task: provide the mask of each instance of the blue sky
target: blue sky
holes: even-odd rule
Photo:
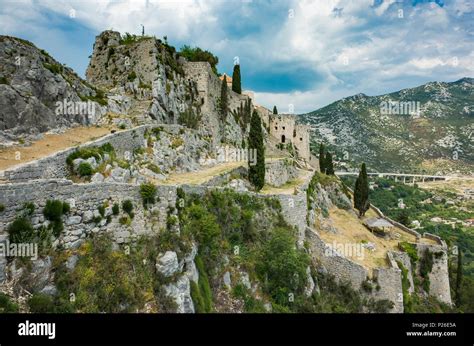
[[[287,111],[292,104],[296,113],[311,111],[344,97],[359,93],[375,95],[415,86],[431,81],[453,81],[463,77],[474,77],[474,1],[470,0],[251,0],[96,0],[67,1],[49,0],[0,0],[0,33],[25,38],[46,50],[59,61],[73,68],[83,77],[95,36],[107,29],[139,34],[143,23],[147,34],[159,37],[167,36],[169,42],[179,48],[185,44],[210,50],[220,58],[219,71],[231,73],[235,56],[239,57],[242,73],[243,89],[254,90],[257,103],[271,108],[275,103],[281,112]]]

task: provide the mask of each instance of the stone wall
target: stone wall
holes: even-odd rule
[[[296,149],[299,157],[308,161],[310,160],[310,128],[308,125],[296,124],[296,116],[288,114],[284,114],[274,115],[272,113],[269,117],[269,125],[270,135],[278,140],[279,143],[287,145],[291,142]]]
[[[157,186],[157,196],[158,202],[145,211],[141,203],[141,198],[138,185],[113,183],[85,184],[75,184],[67,180],[44,180],[25,183],[0,185],[0,203],[5,206],[0,223],[0,237],[6,238],[6,228],[9,223],[14,220],[25,202],[33,202],[36,208],[31,218],[34,229],[43,226],[47,226],[48,222],[44,218],[42,212],[47,200],[56,199],[70,204],[72,210],[67,215],[63,216],[65,228],[63,235],[58,241],[66,247],[77,247],[88,234],[100,232],[112,231],[114,239],[118,243],[128,242],[131,238],[165,228],[169,209],[176,206],[176,186]],[[118,218],[125,215],[122,210],[118,216],[112,216],[112,205],[116,203],[120,205],[123,201],[128,199],[133,202],[135,215],[130,225],[121,225]],[[105,215],[97,222],[93,221],[94,217],[100,217],[98,206],[108,205],[105,209]],[[110,222],[106,222],[109,215],[111,216]]]
[[[110,143],[115,149],[119,157],[123,155],[125,151],[133,152],[133,150],[144,146],[144,132],[148,126],[141,126],[136,128],[107,135],[97,140],[91,141],[74,148],[63,150],[46,157],[14,167],[5,171],[0,171],[0,179],[12,182],[21,182],[38,179],[61,179],[65,178],[70,174],[66,163],[66,158],[78,148],[100,146],[106,143]]]
[[[321,262],[316,264],[322,265],[330,274],[334,275],[336,281],[348,283],[356,290],[360,289],[361,285],[367,278],[369,273],[367,269],[332,250],[332,248],[323,241],[315,230],[308,227],[305,228],[306,241],[309,245],[309,249],[313,259],[316,259]]]
[[[375,299],[380,300],[386,299],[394,303],[394,305],[390,312],[397,313],[403,313],[404,309],[403,302],[403,295],[401,274],[401,270],[397,267],[390,267],[388,268],[377,268],[373,270],[373,278],[378,284],[380,288],[379,290],[373,290],[372,295]]]
[[[429,295],[436,297],[440,301],[448,304],[452,304],[450,289],[448,265],[448,257],[446,248],[444,248],[438,245],[415,244],[419,259],[416,271],[418,274],[420,269],[419,263],[427,249],[433,254],[433,265],[432,270],[429,274],[430,286]]]

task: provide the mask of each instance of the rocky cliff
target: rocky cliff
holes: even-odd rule
[[[83,80],[71,69],[55,60],[45,51],[38,48],[30,42],[17,38],[6,36],[0,36],[0,142],[4,145],[23,137],[25,141],[31,136],[53,129],[69,127],[78,124],[87,125],[96,123],[104,111],[103,107],[106,103],[102,92]],[[77,104],[88,101],[93,103],[80,109],[71,108],[71,102]]]

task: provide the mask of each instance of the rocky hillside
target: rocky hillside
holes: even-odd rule
[[[405,171],[450,172],[458,170],[465,172],[472,171],[474,163],[474,148],[473,144],[474,128],[474,78],[464,78],[453,83],[432,82],[418,87],[378,96],[369,96],[361,94],[342,99],[316,111],[302,115],[302,119],[313,126],[313,150],[317,151],[317,147],[322,140],[338,153],[338,158],[350,168],[364,161],[368,164],[369,169],[379,171]],[[417,113],[417,103],[412,104],[414,114],[406,114],[409,109],[407,102],[419,102],[419,113]]]
[[[19,139],[27,140],[34,135],[53,129],[71,126],[75,124],[94,124],[104,111],[102,106],[106,103],[103,93],[83,80],[71,69],[55,60],[45,51],[38,48],[29,41],[7,36],[0,36],[0,143],[7,144]],[[70,111],[58,108],[57,102],[84,102],[89,101],[93,102],[94,111],[86,110],[82,112]]]

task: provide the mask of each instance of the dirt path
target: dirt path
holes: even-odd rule
[[[246,162],[227,162],[229,163],[224,163],[214,166],[197,171],[193,172],[179,173],[173,173],[169,175],[165,181],[158,182],[161,184],[170,185],[184,184],[195,185],[203,184],[208,181],[214,177],[219,175],[230,171],[238,167],[246,165]]]
[[[63,133],[59,134],[45,134],[43,138],[35,142],[29,146],[16,146],[0,149],[0,170],[4,170],[22,163],[29,162],[52,154],[61,150],[81,144],[101,137],[110,133],[112,128],[106,127],[94,127],[77,127],[67,130]]]
[[[202,169],[198,171],[193,172],[179,173],[173,173],[168,176],[166,180],[157,182],[158,184],[173,185],[182,184],[197,185],[205,183],[215,177],[228,172],[232,170],[242,166],[247,167],[247,162],[241,161],[239,162],[229,162],[223,163],[207,168]],[[265,160],[268,162],[274,162],[283,158],[270,158]]]

